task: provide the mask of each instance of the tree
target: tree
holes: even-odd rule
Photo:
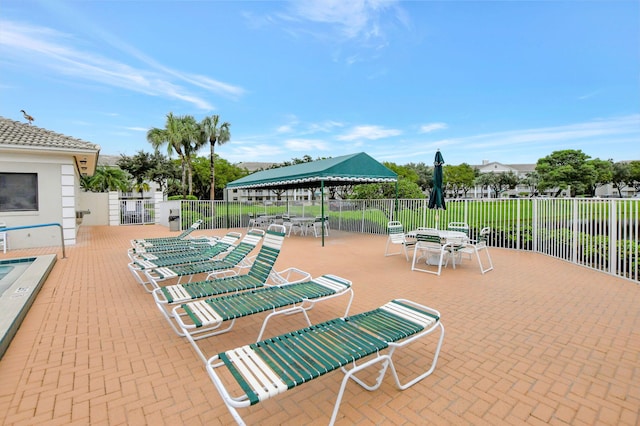
[[[445,165],[443,169],[444,176],[444,180],[446,183],[446,189],[454,194],[454,198],[457,198],[461,191],[463,197],[466,197],[469,190],[473,187],[476,176],[476,170],[466,163],[461,164],[456,166],[449,165]]]
[[[154,128],[150,129],[147,133],[147,139],[152,145],[157,152],[163,145],[167,145],[167,152],[170,158],[173,152],[176,152],[181,161],[182,175],[182,190],[183,196],[186,196],[186,180],[187,164],[183,147],[183,142],[185,130],[185,121],[184,117],[175,117],[171,111],[167,116],[164,129]]]
[[[613,175],[613,160],[603,160],[596,158],[597,159],[588,160],[587,165],[592,167],[594,172],[594,179],[585,183],[588,187],[590,197],[591,196],[595,196],[596,191],[598,187],[603,186],[607,184],[612,183]]]
[[[418,163],[408,163],[405,167],[411,169],[415,172],[418,177],[417,183],[424,192],[428,192],[432,187],[433,167],[428,166],[423,162]]]
[[[184,159],[186,162],[189,195],[193,195],[193,166],[192,161],[198,151],[202,146],[200,136],[200,128],[193,116],[183,116],[181,119],[182,123],[181,146],[184,153]]]
[[[228,183],[245,176],[249,174],[247,170],[231,164],[217,155],[215,157],[215,168],[217,176],[215,183],[215,199],[222,199],[224,196],[224,190]],[[210,194],[210,183],[211,185],[209,159],[204,157],[196,157],[192,159],[193,171],[193,178],[194,194],[200,199],[208,199]]]
[[[497,173],[493,172],[485,173],[481,173],[475,181],[482,189],[489,187],[493,192],[493,198],[497,198],[505,191],[516,187],[518,183],[518,177],[511,171],[503,173]]]
[[[521,183],[529,187],[530,196],[533,197],[537,196],[539,193],[538,187],[540,178],[537,172],[533,171],[526,174],[526,175],[521,181]]]
[[[149,190],[148,182],[151,170],[155,167],[155,162],[153,156],[141,150],[135,155],[130,157],[123,154],[116,163],[120,169],[124,170],[130,174],[133,178],[134,182],[133,186],[136,191],[140,193],[140,198],[143,198],[143,192]]]
[[[476,185],[480,186],[481,190],[481,197],[484,192],[485,189],[491,188],[491,185],[493,181],[495,174],[493,173],[480,173],[478,177],[476,177],[475,182]]]
[[[205,117],[200,124],[200,134],[199,138],[200,142],[208,142],[210,146],[210,176],[211,180],[210,185],[210,201],[215,199],[215,160],[214,148],[216,144],[221,145],[229,141],[230,139],[230,124],[226,122],[219,124],[219,115],[214,115],[209,117]]]
[[[169,186],[178,179],[179,179],[180,175],[179,165],[158,152],[153,152],[153,167],[149,172],[149,179],[157,184],[161,191],[165,194],[169,195]]]
[[[618,192],[618,196],[622,198],[622,189],[629,185],[630,178],[631,172],[630,166],[628,162],[617,162],[613,164],[613,171],[611,181],[612,185]]]
[[[118,191],[127,192],[131,187],[129,176],[126,172],[119,168],[106,166],[98,166],[93,176],[89,177],[85,187],[90,189],[93,192],[99,192]]]
[[[563,150],[554,152],[548,156],[538,160],[536,167],[536,171],[540,177],[539,188],[542,192],[548,189],[554,189],[556,197],[560,195],[562,191],[570,188],[572,197],[579,193],[586,193],[596,179],[596,171],[593,165],[586,162],[591,158],[580,150]]]
[[[354,199],[396,199],[396,183],[375,183],[373,184],[367,184],[355,185],[352,194],[349,198]],[[398,180],[398,198],[407,199],[423,199],[425,196],[420,187],[414,182],[412,182],[408,179],[401,179]]]
[[[640,161],[631,161],[629,164],[629,176],[628,185],[634,187],[636,192],[640,191]]]

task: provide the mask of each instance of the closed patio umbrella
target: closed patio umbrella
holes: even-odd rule
[[[428,206],[429,209],[441,209],[446,210],[446,206],[444,196],[442,185],[443,181],[443,173],[442,166],[444,163],[443,157],[439,149],[438,149],[435,155],[434,163],[433,182],[433,186],[430,194]],[[436,212],[436,229],[438,226],[438,215]]]

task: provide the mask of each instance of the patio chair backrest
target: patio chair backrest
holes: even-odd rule
[[[441,243],[441,238],[437,230],[438,229],[429,228],[420,230],[416,235],[416,240],[420,242],[432,243],[440,245]]]
[[[490,227],[484,227],[480,232],[479,236],[477,240],[477,244],[480,245],[485,244],[483,245],[488,245],[490,232],[491,231]]]
[[[256,246],[257,244],[264,235],[264,231],[260,230],[253,229],[248,232],[238,245],[224,257],[224,261],[230,264],[236,265],[242,261]]]
[[[259,252],[254,261],[248,273],[248,275],[259,280],[261,282],[265,282],[271,273],[281,249],[285,235],[284,226],[275,224],[270,226],[266,233],[264,240]]]
[[[468,237],[469,233],[469,226],[467,223],[463,222],[450,222],[447,229],[453,231],[455,231],[464,232]]]
[[[404,244],[406,238],[404,228],[402,224],[398,221],[390,221],[387,226],[387,230],[389,237],[390,242],[393,244]]]

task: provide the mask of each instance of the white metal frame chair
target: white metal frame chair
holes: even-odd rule
[[[462,248],[456,251],[461,255],[466,253],[471,260],[474,253],[478,263],[482,274],[494,269],[491,257],[490,256],[488,248],[488,237],[490,233],[490,227],[486,227],[481,230],[477,240],[469,240]],[[488,265],[486,269],[481,259],[480,251],[486,253],[486,258]]]
[[[316,237],[318,237],[322,235],[323,229],[324,231],[324,237],[329,236],[328,222],[328,218],[324,218],[324,220],[321,216],[317,216],[314,221],[310,226],[313,230],[315,238]]]
[[[448,264],[449,257],[452,253],[453,243],[449,242],[443,243],[437,230],[433,229],[426,229],[419,233],[419,238],[415,245],[412,263],[412,271],[417,271],[435,274],[440,276],[442,268]],[[424,263],[425,266],[421,267],[419,263]],[[430,270],[429,266],[435,267],[435,271],[432,267]]]
[[[250,212],[248,215],[249,220],[248,221],[247,229],[252,229],[258,226],[257,223],[255,214]]]
[[[385,248],[385,257],[388,256],[404,253],[407,261],[409,261],[409,248],[413,248],[417,242],[407,239],[402,223],[398,221],[389,221],[387,227],[388,237]],[[394,252],[389,251],[391,245],[399,245],[403,248],[400,251]]]
[[[437,310],[403,299],[392,301],[377,309],[348,317],[335,319],[299,330],[221,353],[209,359],[206,364],[207,372],[235,421],[241,425],[245,424],[237,409],[248,407],[333,371],[340,370],[344,373],[328,425],[334,425],[348,383],[351,379],[368,391],[374,391],[381,386],[386,372],[390,370],[398,389],[405,390],[432,374],[435,369],[444,337],[444,328]],[[413,374],[408,378],[399,375],[394,363],[401,362],[403,358],[393,359],[396,350],[405,348],[415,341],[425,338],[435,332],[440,334],[432,356],[426,355],[427,366],[412,364]],[[365,370],[377,368],[377,374],[367,381],[356,375]],[[418,368],[423,371],[416,374]],[[422,356],[417,357],[423,362]]]

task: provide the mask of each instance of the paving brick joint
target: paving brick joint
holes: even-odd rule
[[[372,309],[393,298],[407,298],[439,310],[447,332],[435,373],[406,391],[398,391],[389,375],[379,390],[369,393],[355,384],[348,385],[336,425],[479,424],[640,425],[640,287],[632,282],[539,254],[491,248],[495,270],[482,275],[474,261],[465,261],[454,270],[447,267],[440,277],[413,271],[403,255],[383,257],[386,237],[332,231],[323,248],[319,238],[295,236],[286,238],[275,269],[295,266],[316,275],[330,273],[352,279],[355,295],[351,313]],[[191,345],[173,333],[148,294],[128,272],[126,252],[130,239],[170,235],[166,227],[155,226],[79,227],[78,244],[67,248],[67,259],[59,259],[0,364],[0,425],[94,424],[182,424],[225,425],[234,423]],[[327,424],[342,375],[336,372],[325,376],[241,412],[247,424]],[[234,348],[256,337],[264,315],[255,315],[237,323],[234,331],[202,342],[208,353]],[[395,360],[401,373],[411,374],[436,345],[432,340],[414,345]],[[311,320],[317,322],[341,315],[345,306],[340,297],[311,310]],[[300,318],[292,317],[271,322],[266,335],[279,334],[304,325]],[[62,252],[56,247],[0,252],[0,259]],[[222,236],[230,230],[201,231],[202,234]]]

